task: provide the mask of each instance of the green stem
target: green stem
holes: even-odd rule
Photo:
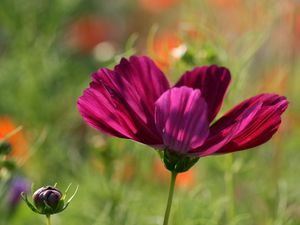
[[[50,216],[52,215],[46,215],[47,219],[47,225],[51,225],[51,220]]]
[[[164,219],[163,225],[168,225],[168,224],[171,208],[173,196],[175,185],[175,184],[177,173],[172,171],[171,174],[170,186],[169,191],[168,200],[166,209]]]

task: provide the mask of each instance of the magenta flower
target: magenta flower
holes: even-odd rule
[[[197,67],[190,71],[185,72],[178,82],[172,88],[164,75],[148,57],[131,56],[129,60],[123,58],[120,63],[112,70],[105,68],[99,70],[92,75],[92,81],[78,101],[78,109],[84,120],[91,126],[100,131],[113,136],[130,139],[153,147],[180,155],[192,157],[202,157],[214,154],[223,154],[252,148],[268,141],[278,129],[281,122],[281,114],[286,110],[288,103],[285,97],[274,94],[261,94],[246,100],[236,106],[215,122],[213,121],[219,111],[231,80],[231,76],[228,69],[214,65],[210,66]]]
[[[91,126],[100,131],[113,136],[129,139],[158,148],[167,169],[171,171],[171,177],[169,195],[163,224],[167,225],[170,213],[176,177],[178,173],[188,170],[202,157],[210,155],[228,153],[252,148],[268,141],[278,129],[281,122],[281,115],[286,110],[288,103],[285,97],[274,94],[261,94],[248,99],[240,103],[215,122],[214,119],[219,111],[231,80],[231,76],[228,69],[214,65],[210,66],[197,67],[191,71],[186,72],[172,88],[165,76],[156,66],[150,58],[133,56],[128,60],[123,58],[120,63],[112,70],[105,68],[100,69],[92,75],[92,81],[78,101],[78,109],[84,120]]]

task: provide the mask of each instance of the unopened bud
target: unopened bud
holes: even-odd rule
[[[43,187],[37,190],[32,196],[34,204],[38,210],[43,211],[47,210],[50,211],[55,212],[60,210],[59,207],[58,209],[59,203],[62,197],[62,193],[56,188],[55,187],[47,186],[48,187]]]
[[[50,215],[58,213],[62,211],[67,208],[72,199],[75,195],[78,189],[78,186],[76,189],[73,195],[66,201],[65,200],[67,192],[70,186],[67,189],[64,194],[59,190],[55,187],[48,186],[40,188],[34,192],[33,197],[32,195],[33,203],[33,204],[28,201],[27,197],[23,192],[22,197],[23,199],[32,211],[33,211],[40,214]]]

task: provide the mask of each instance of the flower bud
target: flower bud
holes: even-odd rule
[[[59,205],[59,203],[62,197],[62,193],[56,188],[55,187],[47,186],[48,187],[43,187],[37,190],[32,196],[34,204],[37,208],[38,209],[42,211],[46,208],[52,209],[53,212],[57,211],[57,209]]]
[[[40,189],[36,190],[32,196],[33,201],[33,205],[27,198],[27,195],[23,192],[21,196],[29,208],[34,212],[41,214],[47,215],[47,216],[61,212],[66,209],[69,204],[77,192],[78,188],[78,185],[72,196],[66,201],[66,196],[71,184],[70,184],[64,194],[59,190],[55,187],[48,186],[39,188]]]

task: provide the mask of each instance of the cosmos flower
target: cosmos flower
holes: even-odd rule
[[[179,158],[183,160],[181,166],[185,167],[178,170],[180,172],[186,171],[186,159],[192,160],[209,155],[229,153],[252,148],[262,144],[269,140],[278,129],[281,122],[281,115],[286,110],[288,103],[285,97],[274,94],[260,94],[243,101],[214,122],[222,104],[232,77],[228,69],[214,65],[198,67],[184,73],[177,83],[172,88],[165,76],[158,68],[150,58],[133,56],[128,59],[123,58],[120,63],[112,70],[105,68],[100,69],[92,75],[92,81],[78,101],[78,109],[84,120],[92,127],[111,136],[130,139],[156,148],[168,155],[165,164],[169,164],[169,171],[180,166],[171,164]]]

